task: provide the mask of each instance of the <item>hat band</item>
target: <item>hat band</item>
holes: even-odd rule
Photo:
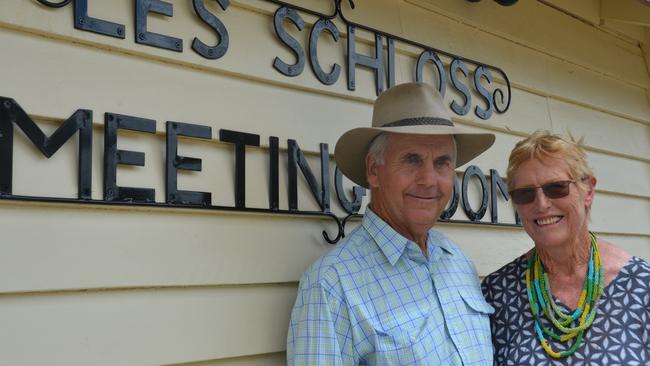
[[[436,125],[449,126],[453,127],[454,125],[452,122],[446,119],[435,117],[417,117],[415,118],[409,118],[403,119],[386,124],[380,127],[402,127],[406,126],[427,125]]]

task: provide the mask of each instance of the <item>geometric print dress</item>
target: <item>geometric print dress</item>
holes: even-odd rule
[[[482,284],[482,289],[487,302],[495,308],[495,313],[491,317],[491,329],[495,355],[495,365],[533,365],[537,366],[554,365],[590,366],[596,365],[619,366],[650,365],[650,266],[645,260],[633,256],[620,271],[618,275],[606,286],[600,299],[597,314],[591,326],[584,334],[583,342],[574,354],[566,358],[554,359],[545,352],[537,338],[534,328],[534,320],[529,306],[525,278],[528,259],[523,255],[485,278]],[[555,351],[567,349],[561,344],[556,344],[551,338],[550,343]],[[556,304],[568,312],[568,308],[555,298]],[[542,318],[543,326],[546,319]]]

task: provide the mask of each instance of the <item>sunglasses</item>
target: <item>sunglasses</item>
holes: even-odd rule
[[[513,202],[517,204],[528,204],[533,202],[536,197],[536,192],[538,188],[541,188],[544,194],[547,198],[556,199],[564,197],[568,195],[570,191],[570,184],[577,182],[574,180],[566,180],[562,181],[557,181],[548,183],[541,186],[529,187],[515,189],[509,192]]]

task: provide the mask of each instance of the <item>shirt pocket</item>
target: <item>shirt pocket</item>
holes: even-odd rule
[[[474,312],[484,315],[489,315],[495,312],[493,307],[487,303],[482,293],[479,288],[474,289],[472,288],[459,288],[459,294],[466,306]]]
[[[490,323],[490,314],[494,313],[494,308],[486,302],[478,286],[475,287],[459,287],[458,292],[459,296],[462,300],[457,302],[458,306],[455,307],[456,314],[450,320],[449,328],[456,343],[464,355],[464,360],[470,364],[491,364],[493,351],[491,338]]]
[[[427,359],[428,347],[427,337],[430,336],[432,324],[435,320],[433,314],[430,314],[418,320],[417,324],[410,323],[398,328],[387,331],[375,329],[376,338],[375,341],[375,353],[372,358],[370,364],[377,365],[419,364]]]
[[[422,317],[416,321],[411,321],[397,328],[388,331],[376,328],[375,331],[379,339],[392,340],[399,345],[417,342],[425,334],[433,317],[432,313],[427,315]]]

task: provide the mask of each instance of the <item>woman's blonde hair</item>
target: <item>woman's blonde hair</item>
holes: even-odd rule
[[[586,154],[581,144],[582,141],[577,141],[570,135],[567,137],[557,134],[553,134],[546,130],[537,130],[527,138],[517,143],[510,154],[507,172],[507,180],[508,190],[514,190],[514,177],[521,164],[528,160],[533,159],[541,160],[547,158],[552,158],[564,160],[568,165],[570,178],[575,180],[579,183],[588,177],[592,177],[593,173],[586,160]],[[582,188],[582,183],[577,185]]]

